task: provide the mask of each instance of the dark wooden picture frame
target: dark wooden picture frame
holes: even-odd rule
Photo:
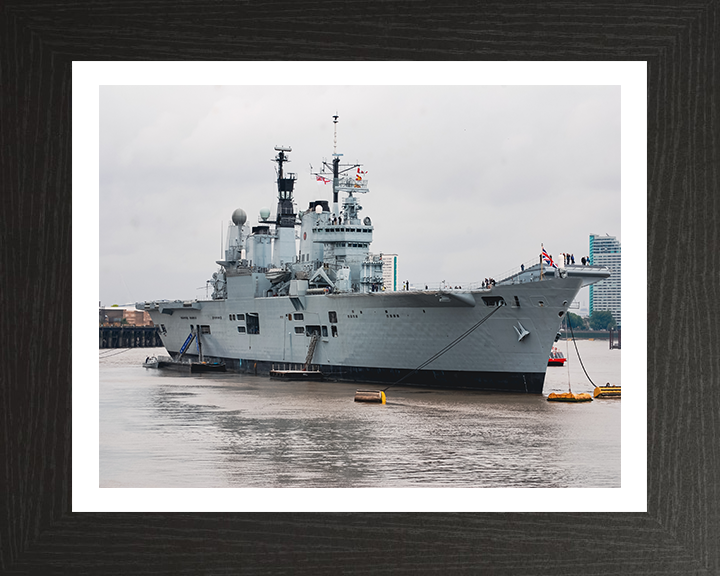
[[[9,0],[0,5],[0,184],[5,202],[1,211],[0,426],[3,465],[0,477],[0,572],[12,574],[367,574],[386,573],[549,574],[716,574],[720,572],[720,318],[719,91],[720,19],[717,2],[509,3],[349,2],[333,4],[230,2],[182,3],[154,0],[138,5],[103,0],[86,4],[35,4]],[[648,62],[648,261],[629,264],[648,267],[648,513],[298,514],[71,513],[72,212],[71,77],[73,60],[220,60],[320,59],[325,60],[639,60]]]

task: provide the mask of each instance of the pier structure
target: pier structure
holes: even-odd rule
[[[99,331],[99,348],[127,348],[150,347],[162,347],[163,345],[158,333],[158,328],[155,326],[100,326]]]

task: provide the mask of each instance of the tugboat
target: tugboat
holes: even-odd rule
[[[311,171],[310,182],[331,184],[332,198],[311,200],[304,211],[297,211],[294,201],[296,174],[286,172],[291,147],[275,146],[277,209],[273,220],[269,208],[260,209],[257,225],[246,225],[247,213],[238,207],[232,214],[224,257],[211,280],[212,298],[203,300],[139,302],[135,307],[148,311],[168,352],[181,356],[188,348],[187,334],[202,334],[202,349],[232,371],[267,375],[278,365],[300,365],[331,380],[391,385],[402,379],[402,385],[532,393],[541,394],[549,357],[561,321],[582,285],[608,278],[609,269],[600,270],[589,280],[558,269],[530,277],[487,285],[479,283],[464,289],[413,290],[408,286],[398,292],[384,283],[383,272],[393,260],[370,251],[375,226],[368,216],[361,218],[359,196],[370,192],[363,164],[344,164],[335,144],[331,161],[323,160],[319,171]],[[336,140],[338,116],[333,117]]]
[[[564,356],[562,352],[557,349],[557,347],[553,347],[548,362],[547,366],[563,366],[567,360]]]

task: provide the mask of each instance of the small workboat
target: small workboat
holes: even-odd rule
[[[548,362],[548,366],[563,366],[567,359],[564,356],[561,351],[560,351],[554,346],[550,354]]]
[[[145,368],[155,368],[188,371],[192,373],[221,372],[226,372],[226,365],[224,361],[213,359],[206,359],[203,355],[199,329],[193,329],[183,345],[178,355],[174,358],[162,356],[158,357],[148,357],[143,365]],[[183,357],[193,340],[197,339],[198,355],[198,361],[183,361]]]
[[[196,362],[194,361],[190,363],[190,372],[193,373],[216,372],[226,372],[226,366],[224,362],[218,361],[206,361],[204,360]]]

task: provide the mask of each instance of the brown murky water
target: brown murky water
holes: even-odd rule
[[[570,367],[549,367],[543,396],[402,388],[390,388],[386,405],[354,403],[355,384],[323,382],[292,383],[230,373],[194,375],[145,369],[141,365],[147,355],[166,353],[161,349],[100,350],[100,487],[108,487],[488,487],[620,487],[620,399],[600,400],[582,404],[547,403],[547,393],[567,391],[569,378],[574,392],[593,391],[570,345]],[[596,384],[620,384],[620,350],[609,350],[607,341],[581,341],[577,341],[585,368]]]

